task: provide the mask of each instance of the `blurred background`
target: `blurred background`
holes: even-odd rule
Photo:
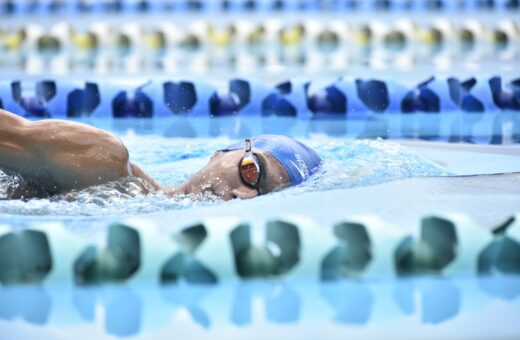
[[[37,75],[91,75],[100,76],[171,75],[215,77],[250,76],[257,78],[278,80],[301,75],[320,77],[350,74],[366,76],[373,74],[418,73],[429,74],[443,72],[458,74],[513,72],[518,63],[520,50],[519,5],[516,0],[364,0],[214,0],[210,1],[194,0],[147,1],[129,0],[69,1],[46,0],[6,1],[0,3],[0,75],[7,77],[20,74]]]
[[[325,161],[321,173],[300,186],[248,200],[223,201],[135,194],[118,190],[129,183],[112,183],[48,199],[6,200],[8,187],[18,185],[22,179],[0,171],[0,339],[52,339],[134,337],[153,338],[303,338],[445,338],[520,339],[520,225],[518,219],[520,172],[520,0],[41,0],[0,0],[0,107],[29,119],[61,118],[81,121],[105,129],[123,140],[133,160],[163,184],[178,185],[207,163],[208,157],[234,140],[266,133],[288,134],[313,147]]]

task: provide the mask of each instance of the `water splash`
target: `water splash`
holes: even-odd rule
[[[313,147],[323,159],[323,165],[317,174],[302,184],[271,195],[298,195],[309,192],[349,188],[372,185],[416,176],[444,176],[449,174],[445,169],[411,150],[397,143],[380,140],[363,140],[347,141],[334,139],[320,140],[304,139],[303,142]],[[129,177],[121,180],[50,198],[41,199],[0,201],[0,213],[19,215],[90,216],[122,216],[172,210],[187,209],[203,206],[225,203],[210,193],[199,196],[185,196],[169,197],[163,194],[145,194],[151,190],[139,179]],[[155,136],[130,136],[122,137],[130,152],[133,162],[138,164],[158,181],[167,185],[177,185],[184,182],[206,163],[213,152],[228,145],[231,141],[227,139],[174,139]],[[6,175],[0,172],[0,198],[5,197],[8,185],[20,185],[20,177]]]
[[[295,193],[349,188],[374,185],[386,182],[414,177],[429,176],[445,176],[451,174],[445,169],[415,152],[397,143],[376,139],[378,140],[359,140],[343,142],[334,142],[318,145],[310,143],[320,155],[324,161],[320,171],[312,178],[299,186],[292,188]]]

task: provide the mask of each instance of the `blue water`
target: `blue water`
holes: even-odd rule
[[[234,217],[253,224],[288,215],[311,219],[329,238],[334,224],[364,214],[403,234],[418,236],[419,219],[430,213],[458,212],[474,222],[475,238],[485,226],[495,226],[519,210],[520,192],[515,187],[519,178],[446,178],[453,174],[432,160],[442,160],[448,165],[465,163],[461,173],[520,171],[518,156],[458,151],[446,156],[449,148],[437,148],[426,157],[396,142],[374,138],[456,141],[483,144],[511,144],[520,142],[520,115],[516,112],[451,112],[440,114],[420,113],[409,115],[370,114],[358,121],[280,120],[268,118],[246,121],[241,116],[207,121],[185,118],[90,122],[114,133],[127,144],[132,159],[159,182],[169,185],[181,184],[206,163],[213,152],[240,138],[261,133],[281,133],[294,136],[316,149],[325,162],[320,172],[302,185],[251,200],[224,202],[214,197],[167,197],[163,195],[143,195],[140,181],[128,179],[49,199],[3,200],[6,185],[17,185],[19,179],[0,173],[0,234],[19,228],[45,228],[45,223],[58,223],[84,243],[79,248],[63,243],[53,244],[54,276],[66,273],[85,245],[103,245],[109,223],[129,218],[148,222],[162,231],[164,255],[171,256],[174,248],[172,237],[176,226],[214,218],[213,226],[221,227],[219,219]],[[0,286],[0,339],[58,339],[132,337],[156,339],[352,339],[385,338],[520,339],[520,282],[518,277],[462,277],[451,274],[404,279],[395,277],[347,279],[325,284],[313,276],[299,282],[290,275],[272,280],[245,281],[235,277],[214,286],[199,286],[183,283],[170,287],[158,286],[154,271],[145,283],[132,281],[86,288],[74,286],[72,279],[60,281],[49,277],[37,286]],[[517,74],[518,66],[517,44],[511,40],[508,50],[494,51],[479,37],[473,49],[463,52],[457,44],[447,41],[443,50],[432,53],[410,45],[403,51],[392,52],[376,48],[371,53],[349,52],[348,61],[336,67],[310,46],[306,65],[266,63],[266,67],[246,67],[221,63],[203,65],[190,57],[164,55],[164,59],[168,77],[207,78],[227,88],[226,80],[236,75],[276,83],[288,78],[333,79],[346,74],[361,78],[384,77],[401,80],[412,86],[434,74],[466,78]],[[62,79],[66,71],[78,79],[89,79],[100,70],[79,65],[49,62],[30,49],[24,64],[19,53],[4,53],[0,72],[7,79],[43,74],[51,79]],[[114,75],[127,78],[165,76],[165,72],[146,62],[138,67],[117,56],[113,69],[103,70],[96,80]],[[116,25],[129,21],[149,24],[172,20],[171,13],[153,18],[141,15],[96,17]],[[354,26],[372,19],[393,25],[400,14],[370,12],[352,14],[347,21]],[[490,28],[506,18],[503,11],[496,14],[472,12],[469,18]],[[285,13],[277,20],[289,23],[308,19],[300,13]],[[439,19],[425,12],[414,18],[421,28]],[[35,24],[54,25],[56,17],[34,17]],[[175,17],[175,23],[189,28],[193,16]],[[147,261],[160,246],[144,242]],[[461,25],[460,13],[438,14]],[[8,20],[13,27],[27,24],[26,16]],[[230,18],[216,16],[208,18],[215,24],[225,24]],[[344,13],[327,13],[326,19],[345,19]],[[93,24],[87,16],[74,23],[80,27]],[[265,13],[255,20],[260,21],[273,14]],[[212,51],[199,55],[210,60]],[[76,61],[77,57],[65,55],[65,60]],[[230,251],[220,246],[219,255]],[[311,250],[319,259],[324,254]]]
[[[501,276],[490,278],[437,276],[408,279],[397,278],[346,280],[325,284],[314,278],[300,281],[284,278],[262,281],[243,281],[239,279],[223,282],[215,286],[195,286],[181,282],[178,286],[162,287],[152,283],[109,285],[88,288],[76,287],[70,281],[45,283],[35,286],[0,287],[0,338],[45,339],[132,337],[159,339],[171,337],[232,339],[255,338],[388,338],[419,338],[427,336],[445,338],[517,338],[520,332],[517,320],[520,314],[518,277]],[[291,211],[297,197],[319,211],[313,217],[329,234],[333,219],[350,217],[349,211],[334,206],[335,216],[317,219],[321,206],[313,200],[328,190],[333,197],[343,198],[344,193],[413,177],[428,182],[424,177],[443,177],[453,175],[447,169],[424,156],[394,141],[379,139],[350,139],[317,134],[297,138],[315,149],[324,161],[319,173],[301,185],[245,202],[225,202],[213,197],[168,197],[159,194],[143,195],[139,181],[128,179],[49,199],[15,200],[0,200],[0,223],[12,228],[32,226],[42,222],[59,222],[89,243],[105,238],[108,223],[132,216],[153,221],[167,235],[171,235],[174,223],[186,224],[189,213],[200,219],[220,210],[229,215],[236,209],[246,210],[249,221],[262,220],[265,208],[276,206],[288,213],[300,213],[308,208],[300,206],[298,212]],[[127,144],[131,159],[159,182],[172,186],[182,183],[207,163],[212,153],[237,139],[228,137],[179,138],[155,133],[137,133],[130,129],[110,129]],[[412,210],[436,200],[446,209],[464,195],[438,192],[430,197],[402,208]],[[16,184],[16,178],[0,175],[0,186]],[[56,266],[72,260],[78,255],[70,252],[70,258],[57,258]],[[519,195],[510,193],[497,199],[508,198],[508,204],[518,199]],[[489,217],[498,212],[487,206]],[[401,195],[396,192],[391,195],[399,202]],[[397,202],[390,210],[402,204]],[[476,185],[474,195],[480,191]],[[68,254],[62,249],[58,254]]]
[[[346,280],[336,283],[316,285],[311,283],[289,284],[282,282],[247,282],[214,286],[131,287],[111,286],[96,288],[49,287],[0,287],[0,328],[4,339],[27,339],[32,338],[57,339],[80,336],[86,338],[113,336],[123,337],[134,336],[157,339],[174,335],[179,338],[207,337],[220,339],[239,338],[283,338],[292,336],[309,339],[343,336],[378,338],[412,338],[435,334],[443,338],[515,338],[519,331],[518,320],[520,285],[519,279],[512,277],[500,278],[462,279],[425,278],[412,280],[368,281]],[[467,327],[468,317],[472,320],[476,327]]]
[[[444,176],[450,174],[447,170],[413,151],[397,143],[380,139],[374,140],[346,140],[338,138],[315,137],[298,139],[314,148],[324,161],[318,174],[303,184],[283,191],[283,195],[299,195],[304,192],[322,191],[367,186],[413,177],[426,176]],[[162,194],[146,195],[142,194],[142,185],[138,180],[124,179],[120,181],[48,199],[34,199],[27,201],[16,200],[0,201],[0,213],[20,215],[77,216],[98,216],[102,215],[121,216],[171,210],[188,209],[195,206],[224,204],[217,197],[168,197]],[[170,138],[154,135],[138,135],[131,132],[118,135],[129,149],[131,161],[137,164],[160,183],[173,186],[183,183],[207,163],[210,156],[216,151],[230,144],[234,140],[227,138],[202,138],[192,139]],[[0,178],[0,198],[7,185],[16,185],[16,179],[2,174]],[[274,199],[282,193],[269,193]]]

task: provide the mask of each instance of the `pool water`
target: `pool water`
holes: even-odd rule
[[[324,161],[320,172],[302,185],[253,199],[225,202],[213,197],[168,197],[159,194],[143,195],[138,184],[128,179],[54,198],[0,201],[0,224],[5,232],[29,228],[46,231],[54,248],[57,272],[67,272],[81,248],[89,244],[104,245],[110,223],[119,222],[138,227],[142,236],[156,229],[163,241],[145,244],[144,253],[147,257],[141,278],[128,284],[111,284],[86,288],[71,285],[70,273],[36,286],[5,286],[0,289],[0,329],[7,338],[67,338],[74,334],[90,337],[137,336],[147,338],[162,338],[174,333],[181,337],[251,338],[282,337],[314,338],[322,335],[379,338],[392,329],[392,337],[407,338],[424,335],[454,338],[515,338],[520,332],[516,321],[520,313],[518,276],[476,277],[470,266],[451,274],[404,279],[381,273],[375,276],[324,283],[313,272],[290,274],[274,280],[243,281],[218,259],[215,249],[227,249],[224,243],[208,248],[199,255],[207,265],[216,270],[220,281],[217,285],[196,285],[185,282],[172,286],[159,286],[149,263],[158,262],[173,251],[167,245],[174,232],[203,220],[213,235],[226,234],[230,225],[245,221],[257,227],[273,219],[304,221],[300,228],[304,241],[322,233],[324,240],[328,238],[334,225],[345,220],[363,221],[384,229],[395,230],[398,235],[416,235],[421,218],[429,215],[450,216],[459,221],[470,221],[477,234],[497,226],[518,209],[520,201],[520,176],[512,174],[486,176],[485,174],[518,172],[520,168],[520,150],[516,144],[498,146],[445,143],[396,139],[353,139],[349,136],[329,136],[317,133],[302,135],[298,139],[314,148]],[[189,138],[168,136],[153,129],[142,131],[142,121],[126,121],[123,126],[115,125],[110,129],[128,146],[132,160],[161,183],[175,185],[182,183],[207,162],[212,153],[242,137],[230,136]],[[323,248],[307,245],[307,251],[321,259]],[[17,179],[1,174],[1,185],[12,185]],[[76,239],[82,246],[63,245],[70,239]],[[468,237],[463,228],[458,230],[462,241]],[[374,242],[385,238],[384,231],[379,237],[371,233]],[[318,233],[304,235],[311,231],[307,225],[314,225]],[[480,325],[468,329],[467,323]]]
[[[268,198],[275,199],[281,195],[299,195],[305,192],[322,191],[366,186],[418,176],[444,176],[450,174],[448,170],[404,146],[397,143],[380,139],[372,140],[346,140],[330,138],[319,139],[299,139],[315,149],[322,158],[324,163],[318,174],[303,184],[280,193],[271,193]],[[135,181],[125,179],[118,183],[112,183],[48,199],[34,199],[27,202],[20,200],[1,201],[0,206],[4,213],[31,215],[43,215],[96,216],[103,215],[116,216],[182,209],[188,209],[192,206],[223,204],[217,197],[168,197],[159,194],[151,195],[142,194],[141,185]],[[128,148],[133,161],[160,183],[171,186],[182,184],[206,164],[214,152],[229,145],[233,140],[225,137],[214,139],[202,138],[192,139],[170,138],[152,135],[137,135],[133,133],[126,133],[119,136]],[[4,174],[0,181],[16,185],[16,179]]]
[[[0,325],[4,338],[28,339],[32,338],[67,339],[73,334],[87,338],[124,337],[138,336],[150,339],[158,339],[173,336],[180,338],[205,338],[240,339],[246,337],[255,339],[296,337],[310,339],[321,337],[412,338],[427,334],[433,337],[460,339],[516,338],[519,331],[518,321],[520,282],[516,278],[488,279],[459,279],[425,278],[417,280],[383,281],[379,282],[349,281],[331,284],[288,284],[277,282],[224,284],[214,287],[184,287],[157,289],[153,287],[129,288],[114,286],[93,289],[63,288],[3,288],[0,293],[3,299],[16,299],[17,308],[0,308]]]
[[[456,167],[449,169],[444,166],[442,159],[436,161],[398,142],[416,139],[426,141],[449,142],[464,140],[473,144],[496,144],[509,145],[511,154],[515,154],[515,143],[520,135],[520,121],[515,112],[478,113],[449,112],[436,115],[421,114],[407,115],[371,115],[369,119],[344,121],[323,119],[310,121],[290,118],[250,118],[236,117],[212,119],[203,118],[137,119],[108,120],[104,119],[85,119],[80,121],[112,132],[122,140],[129,149],[131,159],[160,183],[173,186],[183,183],[205,164],[214,152],[237,140],[265,133],[276,133],[292,135],[316,149],[324,161],[321,171],[310,180],[297,187],[268,195],[266,199],[289,196],[297,196],[303,193],[361,187],[415,177],[477,174],[519,171],[515,157],[506,157],[494,168],[488,166],[489,162],[478,162],[483,153],[467,162],[458,162]],[[0,209],[5,214],[23,215],[76,216],[122,216],[134,214],[187,209],[193,206],[220,205],[224,203],[213,197],[207,197],[203,200],[192,197],[167,197],[163,195],[142,195],[143,184],[130,178],[123,181],[47,199],[0,201]],[[20,184],[20,179],[0,173],[0,199],[7,196],[8,187],[15,187]],[[492,163],[497,164],[498,160],[493,158]]]
[[[176,186],[188,180],[217,150],[246,137],[269,133],[292,136],[315,149],[324,161],[319,172],[301,185],[247,200],[222,201],[216,197],[145,195],[146,187],[134,177],[45,199],[7,200],[7,192],[23,184],[22,178],[0,172],[0,339],[142,338],[149,339],[288,339],[345,338],[382,339],[520,339],[520,112],[500,109],[495,111],[369,112],[334,120],[328,115],[313,115],[308,119],[240,114],[209,118],[209,113],[168,116],[149,119],[115,118],[109,111],[80,121],[114,133],[128,148],[131,160],[162,184]],[[227,95],[229,79],[240,78],[272,88],[284,81],[311,82],[309,94],[321,90],[341,77],[366,80],[378,78],[411,90],[429,78],[477,79],[483,90],[495,74],[503,79],[502,96],[512,96],[511,80],[517,78],[520,42],[517,2],[513,1],[260,1],[264,9],[245,12],[237,8],[246,1],[212,1],[207,4],[232,3],[234,10],[221,12],[178,10],[142,12],[28,12],[10,16],[7,11],[11,4],[0,2],[0,72],[5,89],[0,105],[7,105],[6,94],[15,94],[9,82],[21,79],[27,99],[39,93],[33,80],[71,81],[81,90],[88,82],[136,88],[152,79],[156,84],[182,79],[207,82]],[[320,43],[317,35],[335,33],[336,47]],[[301,25],[308,36],[281,39]],[[266,10],[268,2],[289,6],[281,11]],[[253,44],[248,40],[258,27],[262,33]],[[240,272],[243,258],[254,274]],[[33,232],[46,242],[36,242],[23,232]],[[312,4],[306,11],[290,9],[299,4]],[[112,94],[100,93],[108,109]],[[166,102],[161,89],[152,100]],[[13,276],[28,284],[8,284]],[[400,8],[406,4],[420,6],[413,10]],[[436,10],[416,9],[439,4]],[[163,43],[152,35],[163,32]],[[247,243],[253,252],[239,251]],[[280,233],[268,234],[271,226]]]

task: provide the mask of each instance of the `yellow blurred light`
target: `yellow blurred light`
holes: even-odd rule
[[[302,39],[305,32],[304,28],[300,25],[299,25],[284,29],[280,32],[280,34],[281,42],[286,45],[294,45],[300,42]]]
[[[77,34],[73,34],[72,37],[72,41],[75,46],[79,48],[86,49],[92,49],[96,47],[97,47],[97,39],[95,35],[91,33],[85,33],[83,34],[79,33]]]

